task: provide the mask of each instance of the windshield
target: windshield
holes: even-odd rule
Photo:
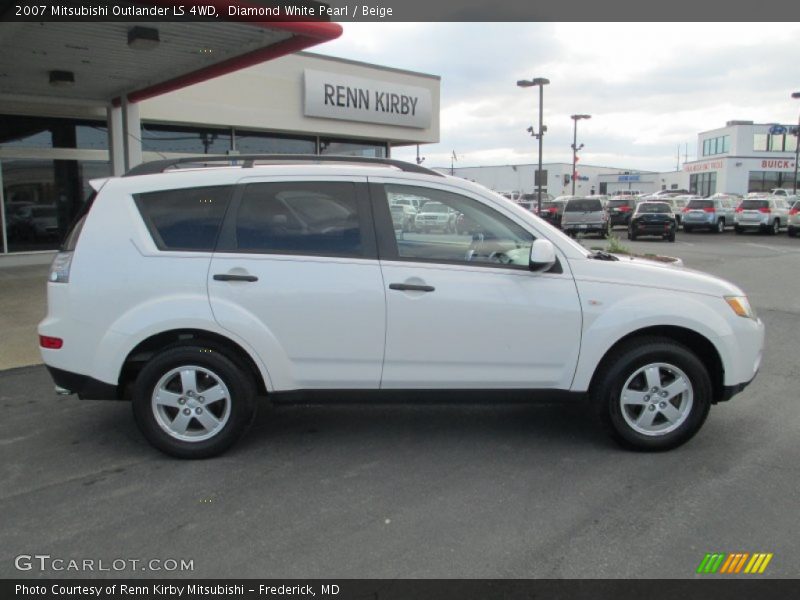
[[[643,203],[638,206],[637,211],[639,213],[670,213],[671,209],[669,205],[665,203]]]
[[[628,206],[629,204],[629,200],[613,199],[608,202],[608,206],[613,208],[615,207]]]
[[[690,209],[697,209],[714,208],[714,202],[710,200],[691,200],[687,206]]]
[[[602,211],[602,203],[596,199],[580,199],[576,200],[574,199],[567,202],[565,209],[565,212],[577,212]]]
[[[427,203],[421,208],[422,212],[435,213],[444,213],[448,212],[448,207],[440,203]]]
[[[769,208],[769,200],[745,200],[741,203],[740,208],[744,210],[757,210],[761,208]]]

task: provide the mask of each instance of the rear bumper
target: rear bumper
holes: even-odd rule
[[[46,365],[49,372],[56,386],[72,393],[77,394],[80,399],[99,400],[115,400],[120,399],[117,386],[116,386],[99,381],[88,376],[63,370]]]

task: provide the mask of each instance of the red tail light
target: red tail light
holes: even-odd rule
[[[709,207],[704,207],[704,212],[711,213],[715,213],[715,207],[711,206]]]
[[[768,214],[771,213],[771,209],[768,207],[761,207],[760,209],[759,207],[759,212]]]
[[[619,211],[622,212],[627,212],[631,211],[631,210],[630,206],[626,205],[624,205],[619,207]]]
[[[796,208],[792,208],[791,210],[790,208],[789,215],[792,216],[797,215],[800,211],[800,209]]]
[[[737,207],[735,210],[736,213],[741,213],[745,210],[741,207]]]
[[[546,210],[552,214],[556,214],[557,212],[557,207],[550,207],[550,208]]]
[[[61,349],[63,345],[63,339],[54,337],[40,335],[39,338],[41,348],[52,349]]]
[[[688,213],[690,209],[688,207],[684,207],[682,210],[683,213]]]

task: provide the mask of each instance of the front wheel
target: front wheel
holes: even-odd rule
[[[242,367],[225,355],[210,347],[187,345],[168,349],[153,357],[139,373],[133,388],[133,411],[138,427],[149,442],[164,453],[181,458],[195,459],[212,457],[222,453],[241,437],[251,423],[255,413],[255,386],[252,376]]]
[[[604,425],[614,439],[623,446],[636,450],[657,451],[672,449],[684,443],[696,434],[706,419],[711,405],[712,389],[710,378],[705,367],[695,354],[686,347],[667,338],[653,337],[635,339],[617,349],[605,359],[594,379],[590,393]]]

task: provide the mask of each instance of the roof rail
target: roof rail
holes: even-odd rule
[[[349,163],[392,166],[403,171],[445,177],[442,173],[422,166],[394,159],[337,155],[283,154],[254,154],[250,155],[205,155],[152,161],[143,163],[132,168],[122,176],[126,177],[162,173],[171,168],[183,164],[200,164],[222,162],[240,162],[242,168],[252,168],[256,162],[293,163]]]

